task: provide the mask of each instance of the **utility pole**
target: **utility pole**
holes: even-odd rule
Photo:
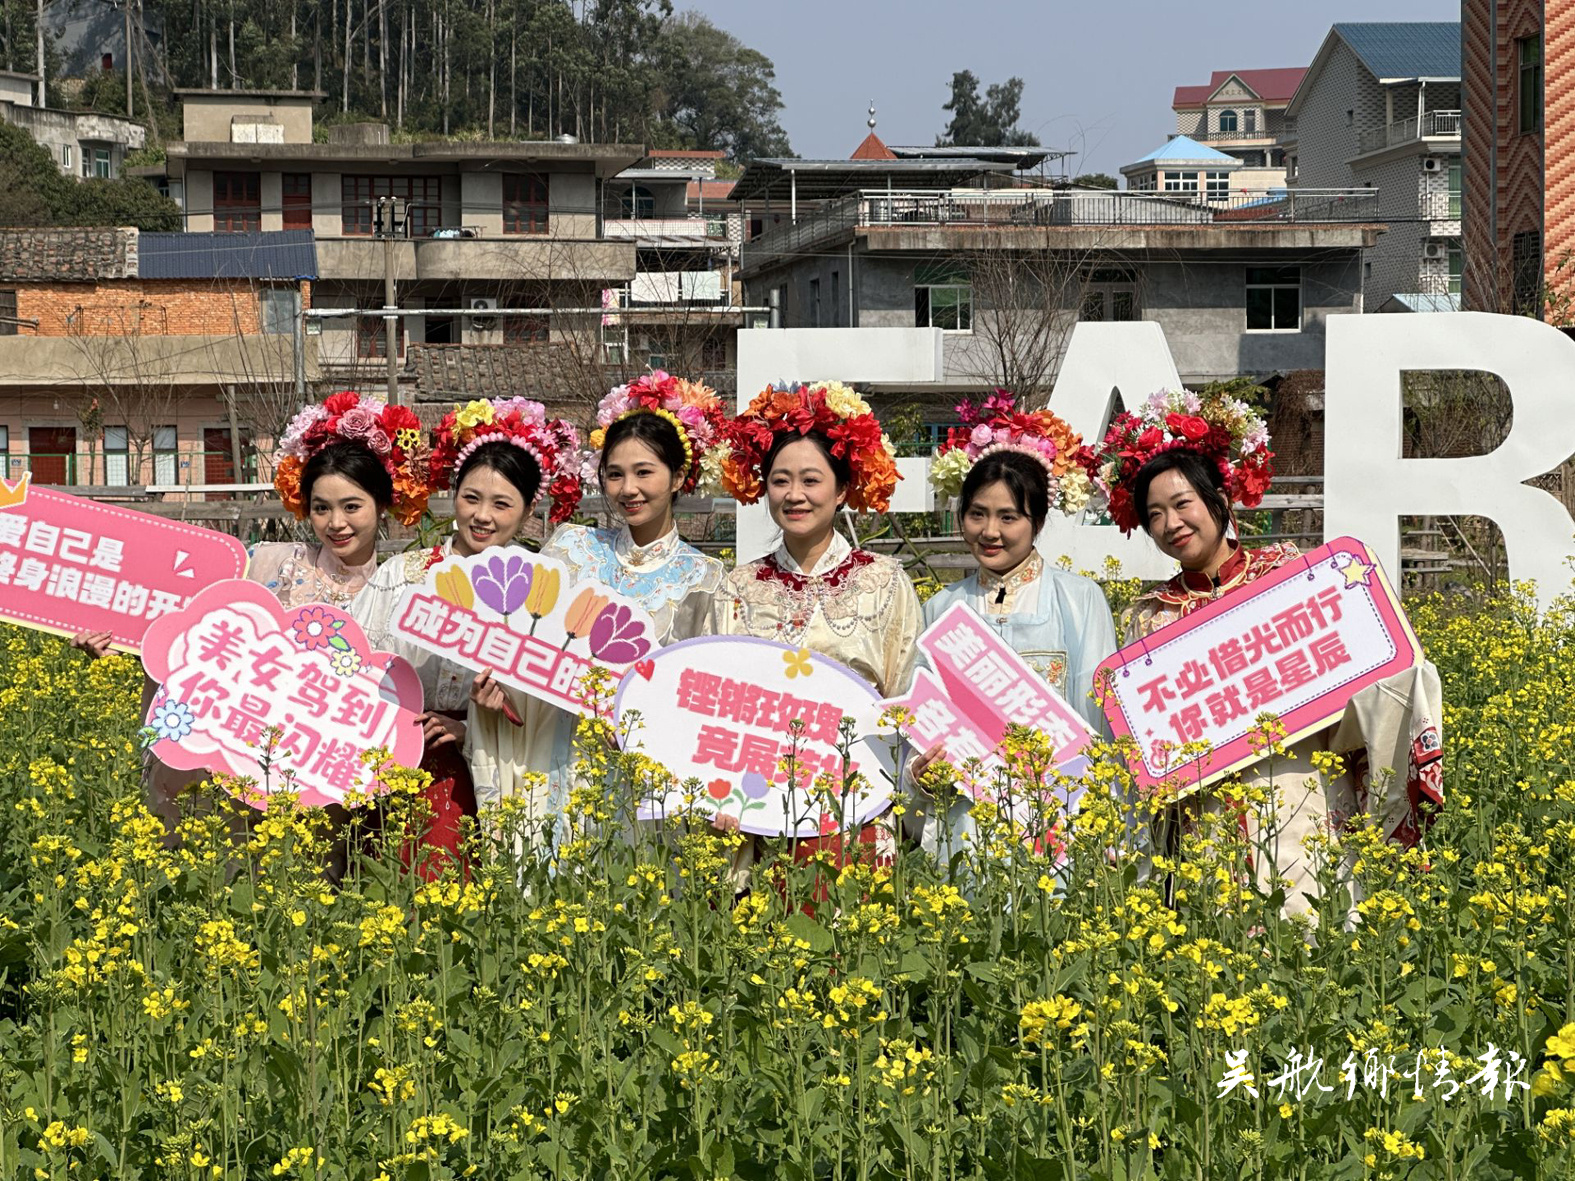
[[[124,65],[126,73],[126,106],[128,119],[134,118],[133,99],[133,55],[132,32],[132,8],[133,0],[124,0],[124,32],[125,44]]]
[[[395,233],[399,223],[397,198],[381,197],[377,199],[379,224],[384,241],[384,312],[397,310],[394,262]],[[394,315],[384,315],[387,370],[387,400],[390,405],[398,405],[400,400],[398,381],[398,340],[399,318]]]

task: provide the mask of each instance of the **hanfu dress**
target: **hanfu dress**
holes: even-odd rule
[[[1003,641],[1021,657],[1099,733],[1105,729],[1103,712],[1092,696],[1093,678],[1101,662],[1117,650],[1113,617],[1102,589],[1090,579],[1048,566],[1036,550],[1014,569],[1000,576],[982,568],[939,592],[923,605],[923,622],[927,628],[955,603],[967,604],[997,629]],[[934,856],[959,849],[976,831],[970,798],[958,798],[939,814],[925,795],[916,792],[917,807],[909,829],[922,825],[920,844]]]
[[[921,624],[921,606],[906,571],[896,559],[853,547],[835,531],[827,550],[809,571],[801,568],[784,545],[762,559],[737,567],[727,577],[713,607],[713,631],[720,635],[751,636],[807,649],[835,659],[865,679],[882,697],[901,696],[911,685]],[[867,823],[857,839],[882,861],[895,854],[895,836],[887,823]],[[743,888],[759,849],[755,841],[742,846],[734,864],[734,885]],[[828,837],[793,842],[795,861],[809,861]]]
[[[1373,811],[1389,838],[1408,844],[1416,842],[1428,814],[1442,805],[1441,696],[1436,668],[1426,662],[1357,693],[1340,723],[1289,745],[1284,755],[1269,756],[1239,773],[1244,787],[1264,789],[1274,809],[1274,832],[1265,833],[1258,809],[1249,809],[1244,829],[1260,886],[1268,892],[1278,879],[1287,879],[1284,914],[1309,914],[1322,892],[1306,838],[1338,828],[1359,812]],[[1271,572],[1303,558],[1295,544],[1281,543],[1254,550],[1233,544],[1233,553],[1214,576],[1186,570],[1132,602],[1123,620],[1126,645],[1152,636],[1168,625],[1222,597],[1236,593]],[[1174,855],[1181,833],[1200,811],[1216,811],[1222,802],[1205,787],[1205,800],[1193,795],[1172,806],[1156,823],[1155,851]],[[1396,798],[1369,800],[1363,769],[1390,765],[1405,788]],[[1318,751],[1351,751],[1352,770],[1327,784],[1310,759]]]
[[[653,616],[657,647],[708,633],[712,601],[725,575],[723,566],[682,539],[675,528],[647,546],[636,545],[627,526],[604,530],[566,523],[553,533],[540,553],[565,565],[569,571],[562,593],[574,582],[595,580],[637,603]],[[505,690],[514,716],[471,706],[467,721],[471,738],[471,757],[479,800],[489,803],[530,793],[529,818],[550,824],[555,835],[563,834],[562,813],[566,806],[575,762],[574,740],[580,716],[514,690]],[[545,786],[527,776],[531,772],[547,774]]]
[[[393,614],[401,598],[411,586],[423,583],[432,567],[455,556],[450,539],[440,545],[407,552],[387,559],[350,605],[349,614],[358,621],[372,648],[400,656],[413,667],[421,683],[425,710],[464,721],[475,672],[402,639],[392,631]],[[430,816],[416,842],[417,850],[405,853],[406,860],[417,857],[416,872],[429,880],[439,875],[450,858],[457,855],[463,839],[463,817],[476,815],[476,796],[467,756],[472,738],[468,733],[463,741],[426,748],[419,766],[433,777],[426,793]]]

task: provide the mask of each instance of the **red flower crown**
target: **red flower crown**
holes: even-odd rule
[[[1094,484],[1106,497],[1111,518],[1126,534],[1143,526],[1144,515],[1133,496],[1135,480],[1147,461],[1168,450],[1192,449],[1219,470],[1228,498],[1246,508],[1256,507],[1268,489],[1273,472],[1269,433],[1262,418],[1242,400],[1222,393],[1163,390],[1149,397],[1138,412],[1117,415],[1100,445],[1085,461]]]
[[[770,386],[753,399],[745,413],[727,423],[731,450],[723,470],[724,487],[742,504],[753,504],[761,497],[764,459],[779,434],[790,432],[805,435],[817,430],[830,441],[832,454],[848,463],[851,474],[846,503],[853,511],[886,512],[899,476],[891,447],[869,406],[848,387],[834,382],[786,387]]]
[[[578,433],[571,424],[561,419],[548,420],[541,403],[519,398],[472,401],[451,410],[440,422],[430,462],[431,482],[436,489],[448,489],[454,474],[474,450],[489,442],[508,442],[531,456],[540,471],[540,484],[531,508],[544,492],[552,498],[550,521],[557,525],[572,516],[581,499],[581,486]]]
[[[299,519],[305,518],[307,509],[301,494],[301,476],[306,462],[329,445],[347,441],[371,451],[391,477],[394,493],[391,514],[405,526],[417,524],[425,511],[431,489],[427,468],[428,450],[418,416],[407,407],[386,405],[383,400],[344,390],[299,411],[282,435],[274,458],[274,483],[286,507]]]

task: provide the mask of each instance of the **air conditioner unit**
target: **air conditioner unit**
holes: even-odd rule
[[[1442,259],[1447,257],[1447,245],[1442,242],[1428,242],[1424,244],[1424,258],[1429,259]]]
[[[473,312],[495,311],[498,306],[498,299],[490,297],[470,297],[469,306]],[[491,316],[473,314],[469,319],[472,330],[478,332],[487,332],[492,330],[495,324],[496,318]]]
[[[1422,164],[1424,172],[1437,172],[1443,170],[1443,161],[1437,157],[1425,157]]]

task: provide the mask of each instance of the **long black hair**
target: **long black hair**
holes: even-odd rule
[[[314,484],[325,476],[339,476],[351,482],[364,491],[380,509],[387,510],[393,503],[394,491],[391,477],[378,457],[366,445],[346,440],[328,444],[308,459],[302,470],[300,485],[301,500],[309,512]]]
[[[1187,481],[1221,531],[1222,536],[1229,536],[1232,515],[1230,502],[1225,490],[1224,478],[1215,464],[1193,449],[1179,447],[1164,451],[1152,457],[1143,465],[1133,483],[1133,507],[1148,533],[1148,496],[1152,482],[1163,472],[1176,471]]]
[[[607,428],[598,464],[598,477],[604,480],[607,462],[615,446],[625,441],[636,440],[650,449],[664,466],[679,479],[679,487],[674,490],[675,501],[688,474],[688,460],[683,441],[673,423],[661,415],[646,411],[624,415]]]
[[[1048,515],[1049,499],[1049,475],[1042,463],[1027,454],[1006,450],[993,452],[978,461],[970,470],[963,483],[959,499],[960,514],[966,515],[975,499],[983,489],[996,482],[1004,483],[1017,510],[1030,518],[1035,536],[1042,530]]]
[[[541,483],[542,475],[539,465],[531,455],[521,448],[506,440],[495,440],[482,444],[469,454],[456,472],[453,485],[456,496],[467,475],[479,468],[487,468],[496,472],[516,488],[521,495],[527,511],[534,502]]]

